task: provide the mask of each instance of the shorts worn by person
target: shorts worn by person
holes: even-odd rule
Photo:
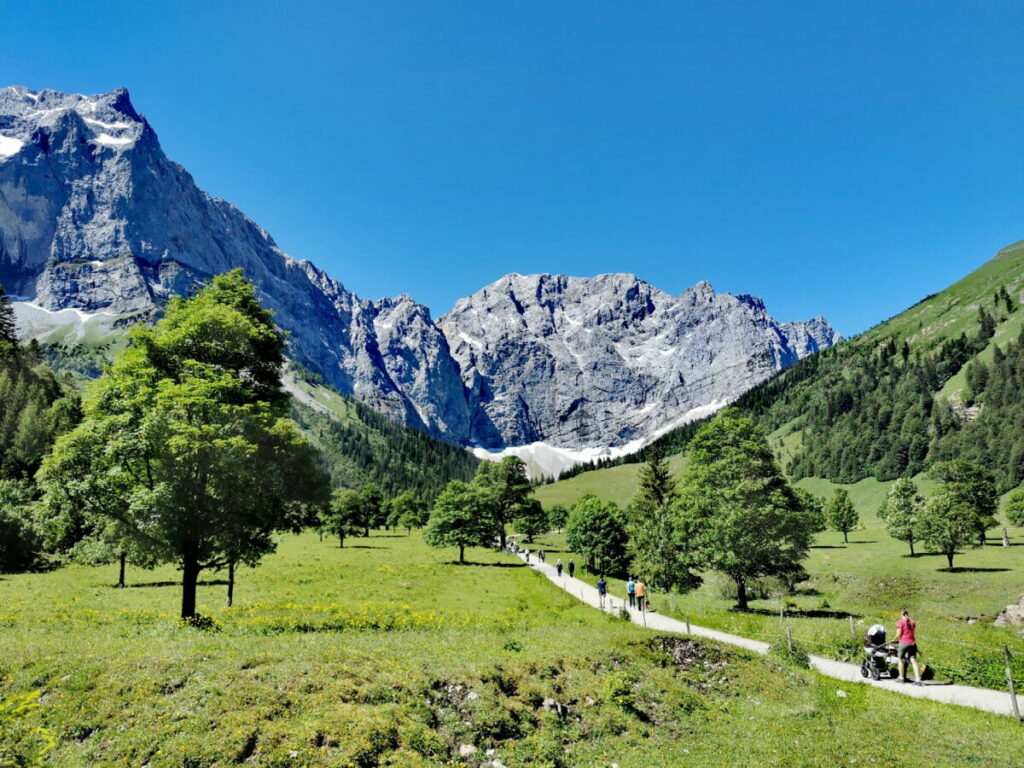
[[[918,650],[916,640],[916,623],[910,617],[908,612],[905,608],[901,613],[901,617],[896,626],[898,667],[899,673],[898,682],[907,682],[906,673],[906,663],[910,662],[914,671],[916,684],[921,684],[921,678],[917,660]]]

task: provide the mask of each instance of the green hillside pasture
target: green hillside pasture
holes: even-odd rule
[[[586,472],[566,480],[540,486],[535,490],[534,495],[547,508],[560,504],[570,507],[582,496],[588,494],[596,494],[603,502],[613,502],[621,506],[628,506],[636,492],[638,474],[642,464],[630,463]],[[673,474],[677,475],[681,473],[686,461],[685,454],[676,454],[667,459]]]
[[[376,535],[344,550],[309,534],[287,538],[261,568],[241,570],[235,609],[223,608],[224,585],[208,579],[200,591],[201,610],[217,622],[217,632],[176,626],[175,570],[130,571],[128,589],[112,589],[113,569],[73,567],[48,573],[4,577],[0,584],[0,701],[38,693],[38,706],[13,720],[0,704],[1,751],[26,750],[56,740],[47,764],[65,766],[147,765],[153,768],[224,766],[467,766],[481,764],[488,748],[507,766],[620,766],[624,768],[748,765],[827,766],[868,763],[885,766],[916,764],[1007,766],[1019,758],[1019,725],[1004,717],[910,699],[821,677],[711,644],[682,641],[673,657],[641,629],[586,607],[509,557],[471,549],[472,566],[452,565],[453,553],[426,550],[419,537]],[[459,757],[462,744],[479,748],[474,757]]]
[[[977,313],[979,302],[992,312],[992,293],[1004,286],[1018,304],[1024,283],[1024,241],[1003,249],[992,259],[956,283],[889,320],[876,326],[860,337],[854,339],[854,343],[872,343],[888,337],[907,338],[911,344],[922,343],[929,346],[942,340],[956,337],[963,333],[971,335],[977,331]]]

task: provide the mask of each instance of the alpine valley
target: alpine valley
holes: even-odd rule
[[[217,274],[241,266],[290,336],[290,355],[302,368],[387,417],[483,455],[519,454],[531,461],[533,473],[553,474],[574,463],[629,453],[683,423],[713,411],[801,359],[840,340],[824,317],[804,322],[776,322],[758,297],[717,293],[704,281],[676,296],[663,292],[628,273],[581,277],[510,274],[463,299],[439,319],[407,295],[373,301],[360,298],[307,260],[296,260],[280,250],[269,234],[229,203],[200,191],[185,168],[166,158],[154,129],[134,108],[124,88],[93,97],[9,87],[0,91],[0,281],[15,298],[20,329],[43,344],[53,362],[82,365],[77,349],[114,344],[128,324],[153,319],[171,295],[187,295]]]

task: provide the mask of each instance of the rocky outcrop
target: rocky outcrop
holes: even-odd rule
[[[556,275],[509,275],[461,301],[439,321],[461,370],[474,415],[470,439],[488,449],[543,441],[572,448],[623,444],[647,436],[711,403],[723,404],[803,356],[835,343],[839,336],[820,318],[808,323],[776,323],[758,298],[715,293],[706,281],[677,296],[667,294],[628,274],[609,274],[586,279]]]
[[[838,337],[821,317],[806,323],[776,323],[756,297],[717,294],[704,282],[675,297],[626,274],[588,278],[510,275],[459,302],[439,322],[408,296],[371,302],[360,298],[313,265],[282,253],[268,233],[231,205],[200,190],[186,170],[166,157],[153,128],[134,108],[124,88],[96,97],[15,88],[0,89],[0,283],[24,302],[19,312],[38,336],[49,323],[87,323],[88,328],[61,337],[74,339],[156,316],[169,295],[188,294],[213,275],[239,266],[259,287],[263,300],[290,335],[290,355],[342,392],[351,394],[383,413],[449,441],[494,449],[542,441],[571,449],[623,445],[647,438],[700,409],[704,412],[731,399],[797,359],[835,342]]]

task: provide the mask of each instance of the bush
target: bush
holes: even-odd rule
[[[631,712],[635,710],[636,696],[634,688],[638,680],[636,674],[623,671],[617,671],[608,675],[605,680],[602,693],[603,700],[615,705],[624,711]]]
[[[780,642],[779,642],[771,645],[769,649],[769,656],[779,661],[788,666],[792,666],[804,669],[809,669],[810,665],[808,652],[806,648],[796,641],[792,641],[792,650],[784,637]]]

